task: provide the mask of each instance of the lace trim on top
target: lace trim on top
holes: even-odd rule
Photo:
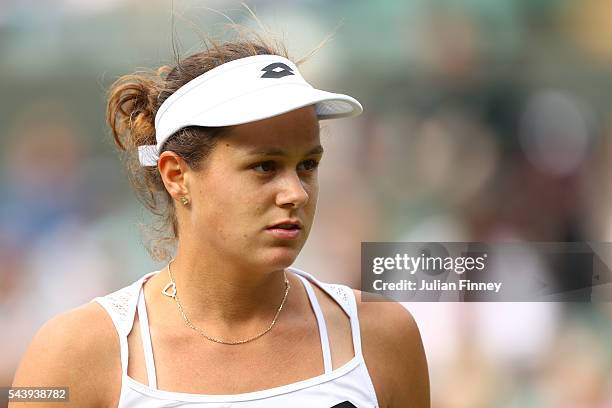
[[[144,279],[159,272],[159,270],[149,273],[130,285],[104,296],[93,299],[92,302],[97,301],[107,310],[113,321],[119,334],[126,337],[132,329],[139,290]]]
[[[351,291],[349,287],[344,285],[323,283],[321,281],[321,284],[334,298],[343,308],[350,317],[351,304],[346,290]]]

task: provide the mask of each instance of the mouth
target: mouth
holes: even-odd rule
[[[302,223],[298,220],[285,220],[278,223],[272,225],[267,228],[267,229],[271,229],[288,230],[288,231],[295,230],[299,230],[303,229]]]
[[[267,231],[272,234],[275,238],[285,240],[291,240],[295,239],[300,235],[303,228],[302,223],[298,220],[284,220],[284,221],[274,224],[268,227]]]

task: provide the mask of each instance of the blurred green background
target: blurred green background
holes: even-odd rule
[[[362,102],[366,112],[359,118],[323,123],[322,141],[326,152],[320,171],[321,188],[317,218],[309,241],[295,264],[326,281],[360,287],[360,241],[612,241],[612,217],[612,2],[605,0],[412,0],[398,1],[319,0],[253,1],[247,2],[261,20],[283,39],[295,59],[305,55],[332,31],[335,36],[300,69],[313,85],[352,95]],[[147,215],[136,200],[105,125],[105,91],[119,75],[172,63],[172,16],[170,0],[3,0],[0,4],[0,256],[0,385],[10,385],[17,362],[37,328],[51,316],[114,290],[163,265],[149,259],[139,224],[147,222]],[[612,407],[612,306],[608,303],[405,303],[420,325],[429,363],[434,408],[518,407]],[[222,36],[228,21],[222,14],[252,28],[256,25],[238,1],[175,1],[175,30],[183,56],[200,49],[198,31]],[[514,267],[551,277],[560,287],[591,275],[574,265],[549,266],[528,254]]]

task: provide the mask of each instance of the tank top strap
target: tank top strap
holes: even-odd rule
[[[339,284],[332,284],[322,282],[309,273],[290,266],[289,270],[308,279],[310,281],[314,283],[335,300],[348,316],[350,321],[352,338],[354,347],[354,355],[357,357],[362,357],[360,330],[355,294],[351,288],[345,285]]]
[[[330,347],[327,329],[323,314],[319,303],[312,287],[308,280],[300,275],[296,275],[302,282],[306,290],[308,297],[316,318],[319,330],[322,350],[325,374],[332,371],[332,364]]]
[[[119,338],[121,363],[123,374],[127,374],[128,360],[128,343],[127,338],[132,328],[138,299],[138,295],[143,282],[147,278],[159,272],[155,271],[145,275],[141,278],[130,285],[104,296],[92,299],[91,302],[96,302],[102,306],[109,315],[116,329]]]
[[[157,389],[156,370],[154,360],[148,320],[148,317],[143,287],[142,285],[139,293],[139,297],[137,309],[138,313],[139,323],[146,368],[149,386],[153,389]]]

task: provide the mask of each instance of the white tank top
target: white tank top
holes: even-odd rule
[[[323,355],[324,373],[308,379],[285,385],[263,390],[239,394],[221,395],[205,395],[166,391],[157,389],[156,374],[142,285],[147,279],[161,271],[155,271],[147,274],[132,284],[111,294],[91,300],[102,305],[112,319],[119,336],[122,372],[121,392],[118,407],[123,408],[145,407],[150,408],[190,407],[197,408],[329,408],[378,408],[376,393],[362,354],[359,324],[355,297],[353,292],[348,286],[321,282],[308,273],[295,268],[288,269],[297,275],[304,285],[318,324]],[[332,370],[332,362],[326,326],[321,309],[310,282],[314,283],[331,296],[349,316],[354,348],[354,357],[342,366]],[[138,310],[141,334],[149,385],[142,384],[127,375],[128,355],[128,343],[127,338],[132,328],[136,310]]]

